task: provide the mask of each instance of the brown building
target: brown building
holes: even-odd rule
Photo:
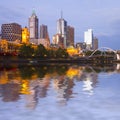
[[[74,46],[74,27],[68,26],[67,27],[67,44],[66,42],[68,48],[69,45],[70,46]]]
[[[48,39],[49,38],[47,25],[43,25],[43,23],[40,27],[40,39]]]
[[[13,41],[20,40],[20,42],[22,38],[21,34],[22,36],[22,30],[21,25],[20,25],[16,23],[10,23],[8,24],[2,24],[1,29],[1,37],[2,39],[6,39],[8,41]]]
[[[92,44],[93,48],[92,49],[94,50],[98,49],[98,40],[95,36],[93,39],[93,44],[92,42],[93,46]]]

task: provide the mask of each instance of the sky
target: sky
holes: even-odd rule
[[[2,0],[0,3],[0,25],[7,23],[10,23],[15,22],[19,24],[23,27],[28,26],[28,19],[31,15],[33,10],[35,10],[36,14],[39,19],[39,25],[44,24],[48,26],[48,30],[51,41],[52,41],[52,36],[56,33],[57,21],[61,16],[61,10],[63,13],[63,18],[67,21],[68,25],[73,26],[75,29],[75,43],[84,41],[84,32],[88,30],[89,29],[93,29],[93,34],[98,38],[99,42],[99,47],[107,47],[111,48],[115,50],[120,48],[120,0]]]

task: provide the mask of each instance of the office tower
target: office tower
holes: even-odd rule
[[[88,31],[85,31],[84,34],[84,41],[86,44],[86,49],[90,50],[91,48],[92,50],[93,37],[93,33],[92,29],[88,29]]]
[[[21,42],[22,36],[21,38],[22,30],[21,25],[20,25],[16,23],[10,23],[6,24],[2,24],[1,29],[1,37],[2,39],[6,39],[8,41],[13,41],[20,40]]]
[[[92,49],[94,50],[98,49],[98,40],[95,36],[93,39],[93,44]]]
[[[29,40],[30,36],[29,31],[27,27],[24,27],[22,30],[22,43],[24,43],[28,44],[29,42]]]
[[[29,19],[29,29],[30,35],[30,39],[38,39],[38,19],[35,12],[33,11],[32,15]]]
[[[74,27],[68,26],[67,27],[67,39],[66,44],[67,48],[69,46],[74,46]]]
[[[49,38],[47,26],[45,25],[41,25],[40,28],[40,38],[43,39]]]
[[[66,21],[62,18],[62,14],[61,17],[57,22],[57,34],[60,34],[63,38],[64,39],[63,44],[64,42],[64,47],[68,46],[67,45],[67,40],[66,42],[67,36],[67,21]]]
[[[41,44],[45,46],[43,47],[49,48],[50,46],[50,39],[49,38],[47,26],[42,24],[40,27],[40,39],[38,39],[38,44]]]

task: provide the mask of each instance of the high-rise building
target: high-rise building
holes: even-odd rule
[[[42,39],[49,38],[48,32],[47,25],[41,25],[40,28],[40,38]]]
[[[62,17],[61,15],[61,17],[57,22],[57,34],[59,34],[63,37],[64,41],[63,40],[64,46],[65,48],[67,45],[67,21],[65,21]]]
[[[61,17],[58,21],[57,19],[57,33],[54,37],[53,35],[53,42],[58,44],[61,43],[61,45],[65,48],[66,48],[72,45],[73,47],[74,45],[74,27],[69,26],[67,25],[67,21],[63,19],[62,14],[61,12]],[[58,46],[60,46],[59,44]]]
[[[70,46],[74,46],[74,27],[68,26],[67,26],[67,41],[66,45],[67,47]]]
[[[22,30],[21,25],[20,25],[16,23],[10,23],[6,24],[2,24],[1,29],[1,39],[6,39],[8,41],[14,41],[19,40],[20,42],[22,38],[21,34],[22,36]]]
[[[93,33],[92,29],[88,29],[88,31],[85,31],[84,34],[84,41],[86,44],[86,49],[90,50],[91,48],[92,50],[93,37]]]
[[[35,12],[33,11],[32,15],[29,19],[29,29],[30,35],[30,39],[38,39],[38,19]]]
[[[30,36],[29,31],[27,27],[26,27],[22,29],[22,43],[27,43],[25,44],[29,43],[29,40]]]
[[[50,41],[48,31],[47,25],[43,25],[43,23],[40,27],[40,39],[38,39],[38,44],[42,44],[43,45],[47,48],[51,47],[50,46]]]
[[[93,44],[92,49],[94,50],[98,49],[98,40],[95,36],[93,39]]]

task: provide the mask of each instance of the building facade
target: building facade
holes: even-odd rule
[[[30,36],[29,31],[27,27],[26,27],[22,29],[22,43],[24,43],[28,44],[29,42],[29,40]]]
[[[92,46],[93,50],[99,49],[98,48],[98,40],[95,36],[93,39],[93,48]]]
[[[33,11],[32,15],[29,19],[29,29],[30,35],[30,39],[38,39],[38,23],[39,25],[38,19],[34,11]]]
[[[52,43],[57,47],[65,48],[64,47],[64,38],[60,35],[62,34],[57,34],[53,36]]]
[[[76,48],[81,50],[85,50],[86,48],[86,43],[82,42],[78,42],[80,43],[76,43]]]
[[[43,23],[40,27],[40,39],[38,40],[38,44],[42,44],[43,45],[47,48],[51,47],[50,46],[50,41],[48,32],[48,28],[47,25],[43,25]]]
[[[88,29],[88,30],[84,32],[84,41],[86,44],[86,49],[91,50],[93,46],[92,47],[93,41],[93,33],[92,29]]]
[[[67,41],[66,45],[67,47],[70,46],[74,46],[74,27],[68,26],[67,26]]]
[[[38,39],[38,45],[41,44],[46,48],[49,48],[50,47],[50,43],[47,39],[43,38],[45,39],[40,38],[42,39]]]
[[[21,41],[22,37],[21,34],[22,36],[22,30],[21,25],[20,25],[16,23],[10,23],[6,24],[2,24],[1,29],[1,39],[5,39],[5,40],[13,42],[17,40]]]
[[[62,36],[64,40],[63,43],[65,48],[67,45],[67,21],[65,20],[61,17],[57,22],[57,34],[61,35],[61,38]]]
[[[43,23],[40,27],[40,39],[49,38],[47,25],[43,25]]]

